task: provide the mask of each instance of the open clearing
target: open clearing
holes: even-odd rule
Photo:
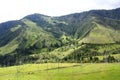
[[[44,64],[28,64],[17,66],[8,67],[0,68],[0,80],[120,80],[120,63],[87,63],[83,64],[73,63],[46,63]]]

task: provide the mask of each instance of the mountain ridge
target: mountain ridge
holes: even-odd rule
[[[72,48],[76,48],[75,46],[77,45],[79,49],[82,46],[80,45],[85,43],[90,44],[111,44],[115,43],[116,44],[120,42],[120,8],[116,8],[118,9],[106,10],[92,10],[80,13],[71,14],[63,16],[57,17],[53,17],[41,14],[36,13],[34,14],[28,15],[19,20],[5,22],[0,24],[0,53],[1,55],[5,55],[9,54],[11,55],[28,56],[31,58],[31,55],[34,54],[42,54],[42,56],[49,53],[50,54],[52,54],[52,57],[56,58],[55,57],[61,50],[70,52],[66,54],[68,54],[72,53],[70,49]],[[60,53],[65,56],[63,56],[63,58],[68,55],[64,54]],[[57,54],[53,54],[53,52],[55,53]],[[48,58],[48,56],[45,57]]]
[[[70,14],[65,16],[55,17],[51,17],[46,15],[40,14],[37,13],[26,16],[23,18],[19,20],[14,21],[10,21],[3,23],[0,24],[0,35],[4,35],[5,32],[5,35],[7,31],[9,32],[10,30],[10,29],[19,25],[20,27],[21,25],[21,29],[25,29],[21,31],[24,31],[27,27],[27,26],[31,26],[33,24],[36,24],[32,26],[33,28],[33,26],[37,28],[41,28],[41,30],[45,31],[46,35],[50,34],[54,36],[55,38],[59,40],[62,35],[65,34],[66,36],[70,36],[74,38],[79,39],[86,43],[83,38],[90,33],[92,29],[96,26],[97,27],[96,23],[97,24],[103,25],[101,26],[105,27],[109,29],[112,28],[116,30],[120,30],[120,26],[119,28],[120,23],[119,21],[120,17],[118,13],[120,12],[120,8],[116,8],[118,9],[106,10],[92,10],[80,13]],[[9,40],[10,38],[6,39],[8,40],[4,42],[4,38],[0,37],[1,44],[0,45],[3,46],[8,43],[7,42],[7,41],[10,42]],[[28,23],[28,24],[25,23],[25,19]],[[110,23],[114,22],[115,24],[115,25]],[[112,43],[116,42],[114,41],[114,39]],[[19,33],[19,29],[17,32]],[[16,32],[16,36],[17,38],[17,34]],[[90,44],[91,42],[90,40],[90,42],[88,41]],[[95,41],[96,43],[98,42],[96,41]],[[13,33],[15,32],[10,32]],[[8,33],[8,34],[9,35],[10,33]],[[13,36],[15,37],[14,34]],[[109,39],[108,42],[109,44]],[[120,40],[115,40],[118,41]],[[110,14],[111,12],[111,16]],[[30,23],[31,25],[29,25]],[[8,36],[4,36],[6,37]],[[119,31],[118,32],[119,34]],[[32,37],[32,34],[31,35]],[[111,44],[111,41],[110,42]]]

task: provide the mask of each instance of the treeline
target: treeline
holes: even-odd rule
[[[22,56],[17,54],[11,55],[12,54],[7,54],[5,55],[0,55],[0,66],[8,66],[19,65],[27,63],[30,63],[38,59],[33,57],[27,56]]]
[[[74,63],[72,62],[77,63],[107,63],[120,62],[120,59],[117,59],[113,56],[109,55],[105,57],[104,56],[101,60],[99,57],[95,56],[86,56],[88,57],[84,56],[74,57],[75,56],[65,58],[61,61],[66,62],[70,62]]]
[[[116,54],[120,54],[120,45],[116,43],[106,44],[94,44],[82,43],[80,48],[78,49],[77,47],[79,46],[74,47],[74,52],[73,52],[67,56],[63,58],[59,58],[52,54],[50,54],[48,53],[52,50],[47,50],[47,51],[43,53],[41,53],[37,54],[39,53],[34,54],[36,53],[31,53],[31,51],[29,52],[32,48],[28,48],[28,50],[27,49],[23,50],[19,49],[16,49],[16,52],[14,52],[11,54],[0,55],[0,66],[6,66],[21,65],[27,63],[51,63],[62,62],[83,63],[104,63],[109,62],[107,63],[119,62],[120,60],[120,59],[113,56]],[[100,52],[99,50],[104,50]],[[118,56],[119,58],[119,55]]]
[[[75,49],[74,47],[74,52],[73,52],[67,56],[63,58],[63,61],[70,62],[84,62],[82,63],[91,62],[119,62],[120,60],[119,58],[116,58],[112,55],[119,54],[120,54],[120,45],[116,43],[104,44],[92,44],[88,43],[90,44],[86,43],[82,43],[82,47],[79,49]],[[102,50],[104,51],[99,51]]]
[[[58,58],[54,55],[52,55],[47,52],[45,53],[46,54],[42,53],[37,54],[27,53],[29,51],[26,51],[26,53],[22,51],[23,52],[9,54],[1,55],[0,56],[0,66],[2,67],[9,66],[18,65],[22,65],[27,63],[31,64],[29,63],[42,63],[57,62],[58,60]]]

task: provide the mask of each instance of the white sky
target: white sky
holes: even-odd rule
[[[20,19],[25,16],[30,14],[37,13],[43,14],[51,16],[57,16],[64,15],[77,12],[87,11],[93,9],[111,9],[120,7],[120,0],[0,0],[0,22],[2,22],[10,20]]]

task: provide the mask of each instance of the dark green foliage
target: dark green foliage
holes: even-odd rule
[[[22,32],[22,28],[19,29],[14,32],[11,32],[9,29],[8,32],[7,32],[3,35],[1,35],[0,40],[0,47],[4,46],[10,42],[15,38],[18,36],[20,36],[18,35]]]
[[[38,23],[36,24],[42,27],[43,27],[46,26],[44,27],[48,26],[47,27],[52,25],[48,23],[44,18],[49,18],[49,16],[39,14],[35,13],[37,14],[29,15],[25,17],[24,18],[32,21],[36,23]]]
[[[119,61],[115,59],[114,56],[110,56],[110,54],[108,57],[104,58],[103,59],[104,62],[108,62],[111,63]]]
[[[114,62],[119,61],[114,59],[114,57],[110,54],[116,54],[120,53],[120,47],[115,48],[112,48],[111,44],[112,45],[116,47],[117,44],[119,47],[120,39],[119,35],[120,33],[120,9],[118,8],[119,9],[107,10],[92,10],[87,12],[79,13],[72,14],[58,17],[52,17],[44,15],[39,14],[35,14],[29,15],[20,20],[6,22],[0,24],[0,64],[3,65],[12,65],[22,63],[33,62],[35,62],[40,59],[43,59],[37,62],[46,62],[47,60],[53,62],[57,62],[55,61],[60,60],[62,62],[67,62],[65,61],[72,62],[103,62],[106,60],[109,62]],[[72,44],[74,48],[74,52],[73,52],[68,55],[61,58],[59,58],[54,55],[50,55],[49,52],[51,52],[60,47],[61,51],[61,52],[69,50],[69,47],[72,46]],[[110,55],[110,56],[106,57],[102,60],[99,60],[98,56],[104,56],[102,55],[107,56],[105,55]],[[85,39],[89,40],[84,42],[86,43],[82,43],[82,39],[83,40]],[[30,55],[35,55],[33,54],[37,54],[38,55],[34,57]],[[104,37],[102,33],[107,33]],[[64,48],[64,46],[68,46],[68,48]],[[103,41],[102,45],[98,42],[102,42]],[[88,37],[91,35],[92,33],[92,37]],[[110,47],[108,49],[108,51],[106,47]],[[108,40],[106,41],[104,43],[104,40]],[[40,55],[40,57],[36,57],[39,55]],[[77,47],[75,49],[74,45],[75,46]],[[95,41],[95,44],[91,44],[94,43]],[[10,49],[11,51],[7,50]],[[101,31],[101,32],[98,31],[102,30]],[[91,40],[90,42],[88,41]],[[77,48],[80,47],[82,48]]]
[[[11,29],[9,28],[12,28],[20,24],[20,25],[24,25],[24,23],[22,23],[22,22],[18,20],[19,21],[15,20],[17,21],[11,21],[5,22],[0,24],[0,35],[5,33]]]
[[[12,54],[13,55],[7,54],[6,55],[2,56],[4,55],[0,55],[0,65],[3,66],[7,66],[20,65],[27,63],[31,63],[39,59],[37,58],[39,57],[33,57],[26,55]]]
[[[90,44],[86,43],[83,43],[82,45],[83,47],[79,49],[75,50],[74,51],[74,52],[63,58],[63,60],[71,62],[71,61],[74,62],[117,62],[119,61],[115,59],[114,56],[110,56],[113,54],[118,53],[116,54],[120,53],[120,47],[115,49],[113,49],[111,48],[112,49],[107,50],[107,47],[109,47],[109,49],[111,46],[120,45],[115,43],[109,44],[92,44],[88,43]],[[99,60],[98,56],[103,56],[104,57],[103,60]],[[103,49],[106,48],[106,50],[104,50],[101,52],[98,51],[101,49]]]

